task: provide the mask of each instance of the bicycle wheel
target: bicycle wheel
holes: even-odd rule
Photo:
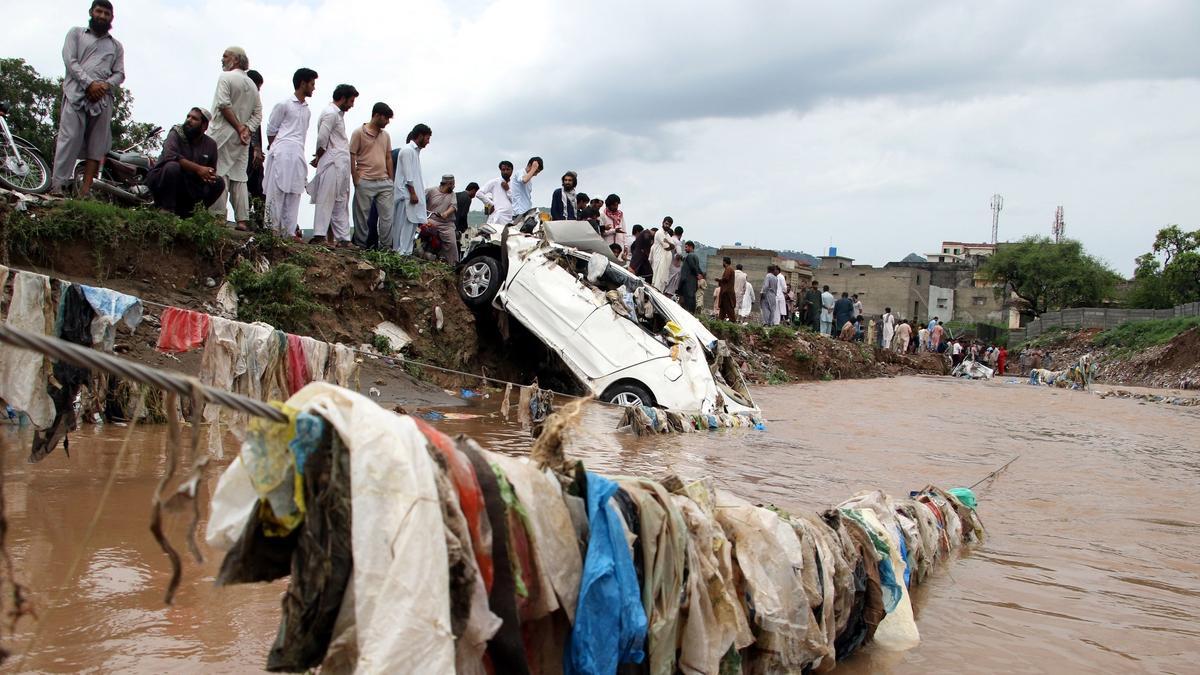
[[[30,194],[42,194],[50,188],[51,180],[51,173],[48,165],[36,150],[19,144],[15,146],[15,154],[12,146],[6,144],[0,147],[0,186]]]

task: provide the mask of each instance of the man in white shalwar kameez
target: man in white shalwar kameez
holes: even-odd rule
[[[297,219],[301,196],[305,190],[307,177],[307,165],[304,158],[306,136],[311,114],[306,99],[314,93],[317,73],[309,68],[301,68],[293,75],[294,95],[274,106],[267,123],[268,152],[264,169],[264,191],[266,195],[266,214],[269,227],[282,236],[300,238]]]
[[[774,267],[770,266],[764,280],[761,292],[760,305],[760,320],[764,326],[773,326],[779,324],[778,295],[779,278],[774,275]]]
[[[404,255],[410,255],[413,250],[413,244],[420,225],[426,223],[428,219],[426,193],[421,170],[420,153],[429,143],[432,135],[431,128],[423,124],[417,124],[408,135],[406,145],[400,150],[395,169],[394,196],[395,202],[393,222],[394,241],[392,249]]]
[[[669,216],[663,219],[662,227],[655,232],[650,258],[652,273],[652,284],[659,292],[664,292],[670,276],[672,257],[675,252],[673,248],[672,238],[673,232],[673,219]]]
[[[232,202],[235,221],[239,230],[249,230],[249,200],[247,167],[250,154],[248,150],[252,135],[257,132],[262,120],[262,106],[258,88],[248,75],[249,62],[246,53],[242,48],[234,46],[226,49],[222,56],[222,73],[219,77],[212,106],[214,117],[207,133],[218,145],[216,175],[224,179],[225,191],[210,208],[210,212],[224,220],[227,214],[226,201]]]
[[[349,142],[344,123],[344,114],[353,107],[358,92],[352,85],[340,84],[333,91],[333,100],[321,113],[318,123],[315,166],[317,172],[307,186],[307,191],[315,205],[312,243],[322,243],[328,241],[336,246],[348,246],[350,238],[349,204],[351,183],[351,168]]]
[[[895,316],[892,313],[891,308],[887,307],[882,318],[882,347],[890,350],[892,343],[895,332],[896,322]]]
[[[751,313],[753,305],[754,289],[752,283],[746,279],[744,283],[737,310],[738,317],[742,322],[746,321]]]
[[[786,320],[788,312],[787,307],[787,283],[781,269],[777,266],[775,270],[777,281],[776,293],[777,295],[777,305],[776,309],[780,316],[776,324],[782,323]]]

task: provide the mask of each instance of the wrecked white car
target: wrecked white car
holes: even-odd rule
[[[621,405],[652,405],[682,412],[720,413],[759,412],[727,347],[687,311],[618,264],[605,243],[586,221],[541,222],[535,215],[505,228],[485,226],[470,240],[459,274],[459,291],[465,303],[476,309],[494,307],[515,318],[557,355],[586,390],[602,400]]]

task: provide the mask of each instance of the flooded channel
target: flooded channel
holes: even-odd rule
[[[755,392],[770,422],[767,432],[742,430],[640,439],[613,429],[619,413],[597,405],[587,409],[570,451],[602,472],[716,478],[719,484],[746,497],[792,510],[821,510],[864,489],[877,487],[898,495],[932,482],[945,487],[969,485],[1019,454],[1021,458],[996,480],[978,488],[982,517],[990,535],[987,544],[940,570],[914,592],[922,645],[904,654],[865,649],[837,668],[845,673],[954,671],[1063,672],[1114,670],[1193,673],[1200,607],[1200,440],[1200,411],[1018,385],[910,377],[774,387]],[[19,579],[29,587],[42,623],[26,618],[5,646],[16,653],[9,670],[41,672],[258,672],[275,633],[284,583],[215,588],[218,551],[202,565],[185,562],[184,581],[172,607],[161,604],[170,568],[148,531],[149,500],[163,468],[163,426],[137,429],[124,461],[114,468],[126,429],[86,427],[71,438],[71,458],[58,451],[37,466],[24,463],[29,441],[12,427],[2,427],[9,545]],[[435,422],[446,433],[469,433],[490,449],[519,452],[528,446],[525,431],[494,416],[495,397],[460,412],[483,417]],[[89,543],[81,545],[113,468],[116,482]],[[226,461],[211,464],[207,491],[236,448],[229,446]]]

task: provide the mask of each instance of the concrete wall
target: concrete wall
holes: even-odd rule
[[[1016,344],[1036,337],[1053,327],[1064,327],[1070,329],[1091,328],[1112,329],[1126,322],[1156,319],[1166,319],[1178,317],[1200,316],[1200,302],[1179,305],[1169,309],[1075,308],[1046,313],[1033,320],[1022,329],[1010,329],[1010,344]]]
[[[931,285],[929,288],[929,294],[928,305],[931,313],[942,321],[950,321],[955,319],[955,289],[951,288],[946,288],[941,286]]]
[[[929,300],[929,273],[918,267],[888,265],[882,269],[864,265],[856,265],[849,268],[834,269],[818,268],[815,272],[815,278],[820,285],[829,285],[832,293],[838,298],[842,292],[858,295],[867,316],[881,316],[886,307],[891,307],[895,315],[901,319],[927,320]]]

